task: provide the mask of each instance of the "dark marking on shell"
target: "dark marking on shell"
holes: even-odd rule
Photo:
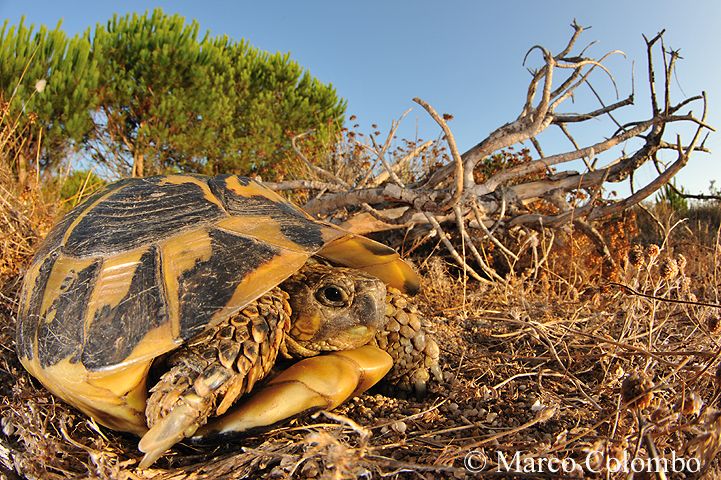
[[[320,249],[324,244],[321,225],[309,219],[297,208],[289,202],[277,202],[259,195],[247,197],[241,196],[226,187],[225,182],[225,177],[213,177],[208,183],[214,195],[219,198],[231,215],[240,217],[247,216],[266,216],[278,222],[282,234],[291,241],[312,251]],[[242,177],[237,177],[242,185],[248,185],[252,180]]]
[[[396,251],[390,247],[377,242],[371,242],[365,241],[367,242],[361,242],[362,246],[373,255],[381,256],[394,255]]]
[[[58,256],[57,251],[54,251],[45,258],[39,269],[34,285],[26,285],[25,288],[30,288],[31,292],[29,302],[19,316],[16,343],[18,355],[28,359],[34,359],[33,347],[40,320],[39,312],[45,292],[46,285],[53,267]],[[24,298],[26,292],[23,292],[20,298]]]
[[[225,216],[225,212],[217,205],[205,198],[202,189],[197,184],[191,183],[159,185],[162,177],[152,177],[144,179],[128,181],[126,186],[95,206],[89,214],[81,219],[69,236],[64,249],[67,254],[78,257],[93,255],[107,255],[118,252],[130,250],[166,237],[184,229],[193,228],[201,224],[211,222]]]
[[[158,248],[153,246],[141,256],[139,264],[134,274],[128,291],[124,298],[113,308],[107,305],[97,311],[88,331],[82,354],[82,363],[90,371],[101,369],[118,364],[128,357],[132,351],[148,332],[168,321],[167,305],[161,288],[162,282],[159,278],[159,255]]]
[[[179,280],[180,337],[187,340],[204,329],[214,314],[225,307],[239,284],[246,276],[278,255],[280,251],[274,247],[250,238],[234,235],[218,229],[214,229],[209,232],[212,248],[212,256],[206,261],[197,262],[193,268],[183,273]]]
[[[409,295],[411,296],[415,296],[420,290],[420,285],[411,279],[406,279],[404,282],[404,292]]]
[[[79,205],[66,214],[50,231],[45,238],[35,255],[35,258],[43,258],[52,251],[60,247],[65,234],[75,219],[89,208],[96,201],[101,197],[125,185],[132,180],[126,179],[114,183],[98,191],[86,199]]]
[[[40,324],[37,331],[38,343],[38,357],[40,364],[43,368],[55,364],[69,356],[72,363],[77,363],[83,344],[83,331],[85,311],[101,266],[102,261],[98,260],[79,272],[69,272],[66,284],[68,288],[59,293],[46,312],[46,316],[55,311],[54,318],[49,323],[45,322],[44,318],[39,320]]]

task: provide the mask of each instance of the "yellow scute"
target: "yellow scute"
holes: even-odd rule
[[[276,246],[286,250],[312,253],[312,251],[292,241],[282,234],[279,223],[266,216],[244,216],[242,217],[230,217],[222,219],[216,223],[217,227],[230,232],[247,237],[252,237],[264,243]]]
[[[94,318],[96,312],[107,306],[112,309],[116,307],[120,302],[127,295],[134,275],[140,263],[140,257],[149,249],[146,247],[142,247],[106,259],[95,283],[95,287],[90,298],[88,305],[88,309],[85,317],[88,321]]]
[[[162,261],[163,280],[167,298],[170,321],[173,327],[172,338],[178,338],[180,334],[179,313],[179,279],[183,273],[193,268],[197,262],[206,261],[212,257],[212,248],[211,239],[206,229],[198,229],[174,236],[164,241],[159,244]]]
[[[285,250],[281,250],[278,255],[251,272],[239,283],[225,308],[219,310],[211,320],[211,324],[216,324],[224,320],[250,302],[256,299],[280,283],[301,268],[308,258],[308,254]]]
[[[70,279],[95,261],[95,258],[83,258],[81,259],[63,256],[59,256],[54,264],[45,287],[45,294],[41,306],[40,315],[44,315],[65,286],[65,280]]]
[[[97,380],[89,380],[90,373],[79,363],[72,363],[67,359],[43,369],[35,362],[21,359],[24,366],[31,374],[40,380],[47,389],[109,428],[141,434],[146,430],[144,411],[145,400],[140,401],[136,394],[132,406],[125,396],[129,393],[135,394],[141,390],[144,396],[145,386],[144,380],[150,363],[133,365],[130,371],[113,371],[110,380],[104,383],[102,381],[96,384]],[[140,379],[143,388],[138,388]]]
[[[242,185],[237,176],[232,176],[225,179],[226,187],[238,195],[244,197],[262,196],[274,202],[282,204],[293,204],[282,196],[270,189],[253,180],[249,181],[247,185]],[[308,218],[312,218],[307,213],[296,207],[299,213],[300,213]]]

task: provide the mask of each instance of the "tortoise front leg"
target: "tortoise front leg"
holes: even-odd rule
[[[419,398],[426,394],[428,382],[433,378],[436,382],[441,383],[443,378],[439,362],[439,348],[429,328],[429,324],[423,320],[421,314],[411,299],[397,289],[390,287],[387,289],[386,304],[386,314],[387,322],[384,328],[378,331],[374,339],[374,344],[389,353],[393,360],[393,368],[383,382],[401,391],[414,393]]]
[[[375,346],[367,345],[356,349],[335,352],[305,359],[294,364],[275,377],[259,390],[253,393],[249,399],[219,418],[213,419],[197,431],[196,436],[201,437],[216,433],[240,432],[259,427],[267,426],[312,410],[333,409],[348,399],[364,392],[385,376],[392,366],[392,357]]]
[[[225,413],[240,395],[251,391],[256,382],[266,376],[275,362],[280,344],[289,328],[290,317],[286,293],[278,289],[273,289],[225,322],[201,334],[173,353],[167,363],[171,367],[151,390],[152,394],[146,403],[146,416],[149,429],[141,439],[138,446],[145,455],[140,464],[140,468],[147,468],[176,443],[190,436],[211,417]]]

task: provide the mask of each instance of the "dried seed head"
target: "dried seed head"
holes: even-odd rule
[[[682,274],[685,272],[685,268],[687,264],[687,260],[684,255],[680,254],[679,253],[676,257],[676,261],[678,265],[679,270]]]
[[[685,415],[689,416],[699,414],[703,405],[703,401],[697,393],[693,392],[689,392],[684,398],[680,399],[676,406],[676,410]]]
[[[642,409],[649,406],[653,397],[653,393],[649,391],[654,387],[652,381],[643,373],[636,372],[629,375],[623,382],[621,388],[622,399],[629,409]]]
[[[660,274],[663,279],[668,281],[672,280],[677,276],[679,272],[679,268],[676,260],[669,258],[662,260],[659,269]]]
[[[659,254],[661,249],[657,246],[659,245],[651,244],[646,248],[646,253],[651,260],[655,259]]]
[[[721,364],[720,362],[715,373],[715,382],[717,386],[717,387],[721,387]]]
[[[630,264],[636,267],[640,266],[644,263],[645,259],[645,253],[643,247],[640,245],[634,245],[629,252],[628,257]]]

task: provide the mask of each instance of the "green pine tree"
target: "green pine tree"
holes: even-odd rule
[[[40,167],[56,166],[67,155],[69,150],[79,148],[92,130],[94,125],[91,116],[94,106],[94,92],[98,83],[98,73],[92,57],[88,31],[69,40],[61,28],[60,22],[52,31],[43,26],[36,30],[33,25],[27,26],[23,17],[17,26],[11,26],[5,21],[0,32],[0,98],[5,104],[3,123],[10,126],[11,139],[2,146],[2,160],[11,163],[21,183],[25,180],[30,161],[39,157]]]
[[[98,90],[98,135],[90,142],[95,158],[121,172],[139,176],[175,171],[212,173],[227,172],[246,173],[263,166],[283,161],[289,149],[291,136],[311,128],[318,130],[320,139],[333,135],[346,107],[332,88],[317,81],[286,55],[262,53],[243,41],[235,43],[224,37],[199,36],[198,22],[186,23],[182,16],[170,16],[157,9],[143,15],[116,16],[105,26],[98,26],[94,36],[94,52],[103,83]]]

